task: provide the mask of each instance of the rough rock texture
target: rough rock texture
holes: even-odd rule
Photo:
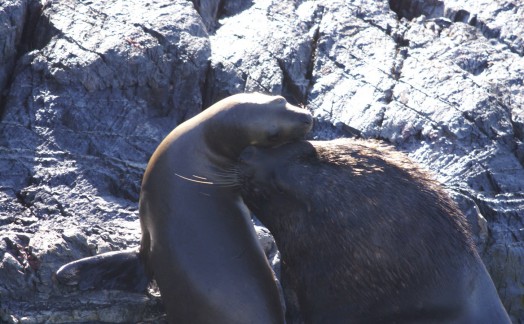
[[[383,139],[397,146],[436,174],[470,219],[482,256],[514,322],[524,324],[524,2],[516,0],[404,0],[375,1],[365,0],[251,0],[233,1],[187,0],[142,2],[134,0],[86,1],[7,0],[0,3],[0,319],[10,322],[139,321],[163,321],[158,296],[111,292],[81,292],[74,288],[57,286],[51,275],[61,264],[84,256],[136,246],[140,236],[137,209],[140,180],[150,154],[163,137],[180,122],[198,113],[201,109],[230,94],[245,91],[259,91],[284,94],[289,101],[307,106],[318,118],[311,138],[324,139],[353,135]],[[278,258],[272,250],[272,261],[278,266]],[[270,253],[267,236],[261,235]]]

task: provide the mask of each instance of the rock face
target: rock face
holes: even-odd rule
[[[145,2],[117,0],[99,2],[79,1],[7,0],[0,5],[0,319],[10,322],[137,321],[163,321],[158,296],[111,292],[83,292],[53,283],[52,274],[62,264],[87,255],[137,246],[140,238],[137,207],[141,176],[156,145],[172,128],[217,100],[244,90],[283,94],[291,102],[307,106],[318,119],[311,138],[324,139],[355,135],[389,141],[436,174],[469,218],[483,259],[515,324],[524,322],[524,17],[524,5],[521,1],[455,0],[324,1],[260,0],[225,1],[187,0]]]

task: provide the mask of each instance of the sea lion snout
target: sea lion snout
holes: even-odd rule
[[[286,117],[288,126],[284,127],[285,131],[283,132],[289,134],[287,136],[289,140],[288,142],[303,139],[306,134],[310,132],[313,126],[313,118],[310,112],[304,109],[296,107],[292,107],[294,108],[287,111],[288,114],[291,113],[291,115],[287,115],[290,117]]]
[[[301,121],[304,125],[312,127],[313,123],[313,117],[309,111],[305,108],[298,107],[290,104],[288,103],[286,106],[286,110],[291,111],[293,114],[298,116],[297,119]]]
[[[310,112],[309,111],[305,111],[308,113],[306,113],[301,116],[302,122],[306,125],[313,125],[313,118]]]

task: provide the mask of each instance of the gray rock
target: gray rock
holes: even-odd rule
[[[312,49],[311,42],[314,35],[313,23],[315,18],[315,14],[308,4],[305,9],[299,10],[292,1],[258,1],[238,14],[220,20],[221,27],[210,37],[213,55],[210,60],[212,66],[207,84],[206,93],[209,102],[213,102],[240,91],[259,91],[274,94],[284,93],[291,102],[302,104],[306,102],[306,92],[308,84],[306,77]],[[309,3],[316,5],[313,1]]]
[[[86,256],[137,246],[140,236],[137,207],[141,177],[151,152],[171,129],[212,103],[231,94],[246,91],[281,93],[291,102],[307,106],[318,119],[310,138],[329,139],[345,136],[379,138],[391,143],[434,172],[469,218],[482,256],[515,323],[524,323],[524,206],[524,93],[523,4],[519,1],[460,0],[419,1],[267,0],[220,1],[193,0],[145,2],[116,0],[102,2],[15,0],[0,3],[0,318],[8,322],[163,321],[158,294],[139,295],[122,292],[84,292],[54,284],[52,276],[61,264]],[[271,259],[278,271],[279,257],[267,235],[261,235]]]
[[[476,27],[487,39],[495,39],[499,42],[507,45],[508,49],[513,52],[522,56],[524,55],[524,5],[520,0],[508,1],[503,4],[487,0],[479,1],[467,0],[469,1],[445,0],[444,5],[445,15],[452,20],[456,22],[464,22]]]
[[[26,0],[7,0],[2,3],[0,14],[0,95],[2,95],[11,77],[19,50],[20,50],[21,41],[24,25],[26,22],[26,17],[28,4]],[[0,111],[3,107],[0,104]]]
[[[211,32],[215,30],[217,23],[217,19],[219,14],[219,10],[221,5],[220,0],[192,0],[195,8],[201,17],[203,22],[206,26],[207,30]]]

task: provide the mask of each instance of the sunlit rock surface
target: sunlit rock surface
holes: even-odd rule
[[[139,321],[162,322],[162,310],[158,296],[115,292],[81,292],[74,288],[58,286],[51,276],[61,264],[89,255],[137,246],[140,236],[137,208],[141,176],[156,145],[174,127],[224,96],[245,91],[259,91],[283,95],[292,103],[307,106],[317,118],[311,138],[326,139],[343,136],[379,138],[391,143],[434,172],[469,218],[481,253],[514,323],[524,322],[524,7],[521,1],[460,0],[426,1],[265,0],[221,1],[63,1],[7,0],[0,4],[0,319],[10,322]],[[278,260],[265,235],[260,235],[273,264],[278,267]]]

